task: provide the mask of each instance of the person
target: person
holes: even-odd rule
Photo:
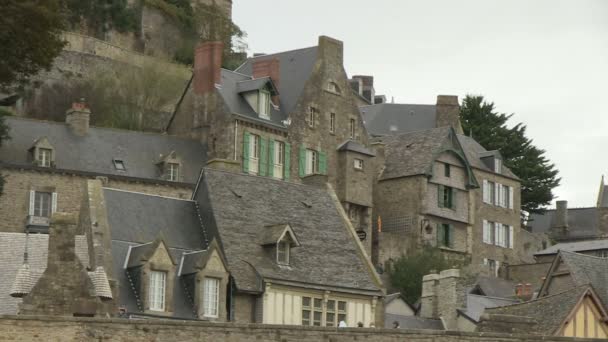
[[[362,328],[364,327],[364,324],[362,322],[358,322],[357,325],[357,327]]]
[[[339,323],[338,327],[340,328],[344,328],[348,327],[345,321],[343,320],[342,319]]]
[[[400,327],[400,325],[398,321],[394,321],[393,324],[393,328],[395,329],[399,329]]]
[[[375,328],[375,324],[374,323],[370,323],[370,328]]]

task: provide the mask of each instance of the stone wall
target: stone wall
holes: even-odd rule
[[[7,169],[1,169],[6,181],[3,194],[0,198],[0,231],[7,232],[24,232],[29,206],[29,191],[38,189],[57,193],[57,210],[62,212],[78,214],[86,185],[86,180],[95,178],[92,176],[87,176],[65,173],[20,169]],[[114,178],[110,178],[104,186],[118,189],[177,198],[190,199],[192,192],[192,187],[188,185],[181,185],[159,184],[130,181]]]
[[[542,340],[547,342],[568,341],[601,341],[597,339],[588,339],[492,333],[471,333],[467,332],[393,329],[333,328],[250,325],[222,323],[172,321],[158,321],[154,322],[139,320],[57,317],[17,316],[1,316],[0,321],[0,340],[40,341],[130,341],[134,342],[145,341],[220,341],[241,342],[249,341],[268,342],[349,342],[353,341],[384,342],[418,341],[425,342],[471,342],[475,341],[510,342],[529,342]]]

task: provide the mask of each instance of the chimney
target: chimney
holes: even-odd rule
[[[460,121],[460,109],[457,96],[447,95],[438,95],[436,105],[436,127],[443,127],[450,126],[454,128],[458,134],[463,134],[463,130]]]
[[[438,318],[437,287],[439,279],[439,274],[432,273],[427,275],[423,276],[422,283],[422,292],[420,302],[420,316],[424,318]]]
[[[560,235],[564,235],[568,233],[568,208],[567,201],[556,201],[556,210],[551,227],[551,231],[555,234]]]
[[[522,284],[520,283],[515,286],[516,297],[517,297],[523,301],[527,301],[531,300],[533,296],[532,285],[533,284],[528,283]]]
[[[459,269],[448,269],[440,272],[438,282],[436,287],[436,291],[437,305],[436,303],[438,317],[441,317],[444,321],[448,329],[453,330],[457,329],[457,309],[465,307],[466,295],[466,290],[461,278]]]
[[[194,92],[198,95],[203,95],[213,91],[215,89],[215,85],[221,83],[221,72],[223,48],[223,43],[218,41],[214,41],[210,42],[204,42],[198,45],[195,50],[194,63]]]
[[[351,78],[354,80],[360,80],[361,87],[359,93],[362,96],[372,104],[374,104],[375,100],[374,77],[367,75],[355,75]]]
[[[87,135],[89,129],[90,115],[91,111],[87,108],[84,97],[78,102],[72,103],[72,107],[66,111],[66,123],[71,129],[73,133],[79,136],[83,136]]]
[[[253,61],[253,75],[254,79],[265,77],[269,77],[272,81],[277,89],[279,88],[280,80],[280,61],[276,58],[272,58],[270,59],[262,59]],[[273,104],[278,105],[279,103],[279,95],[272,96]]]

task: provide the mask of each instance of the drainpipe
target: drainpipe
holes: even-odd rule
[[[237,158],[237,149],[238,131],[238,120],[235,120],[234,137],[234,159],[236,162]]]

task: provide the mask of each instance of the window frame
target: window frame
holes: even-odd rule
[[[285,266],[289,266],[290,264],[290,249],[291,247],[289,241],[286,241],[286,238],[281,239],[278,243],[277,241],[276,252],[276,258],[277,264]],[[283,257],[280,256],[283,255]]]
[[[33,217],[41,217],[50,218],[52,214],[53,210],[52,211],[53,203],[53,192],[38,191],[34,191],[34,200]],[[45,198],[48,197],[47,202],[45,204]],[[47,215],[44,215],[45,211]]]
[[[356,121],[354,118],[350,118],[349,123],[349,129],[350,139],[355,139],[356,129]]]
[[[271,95],[269,91],[265,90],[260,90],[258,94],[258,115],[263,118],[268,119],[270,118],[270,113]],[[263,103],[262,99],[265,99],[265,102]]]
[[[310,128],[314,128],[317,114],[319,111],[316,107],[312,106],[309,106],[308,111],[308,115],[307,122],[308,120],[308,125]]]
[[[335,134],[336,130],[336,114],[333,112],[331,112],[330,115],[330,123],[329,132],[333,134]]]
[[[310,149],[306,149],[306,166],[305,173],[306,175],[310,175],[319,173],[319,152],[315,150]]]
[[[219,318],[219,308],[220,294],[221,280],[217,278],[211,277],[204,277],[203,280],[203,317],[210,318]],[[209,309],[212,312],[208,312]],[[214,287],[212,285],[213,283]]]
[[[337,327],[341,321],[347,322],[348,317],[348,313],[347,311],[348,305],[347,301],[336,297],[327,298],[327,301],[321,297],[309,296],[302,296],[302,307],[301,305],[302,318],[301,325],[306,326],[316,326]],[[333,314],[333,321],[328,321],[328,314]],[[319,314],[321,319],[315,320],[315,312]],[[331,309],[329,303],[334,302],[333,310]],[[317,302],[321,306],[316,306]],[[317,322],[318,320],[318,324],[314,324]]]
[[[260,171],[260,154],[261,136],[257,134],[249,133],[249,160],[248,162],[249,168],[248,172],[251,174],[259,175]]]
[[[501,174],[502,172],[502,160],[498,158],[495,158],[494,163],[494,172],[498,174]]]
[[[273,159],[272,172],[272,176],[277,179],[283,179],[285,170],[285,157],[286,159],[285,150],[285,142],[278,140],[274,140],[273,152],[274,154]]]
[[[175,182],[179,181],[179,177],[180,167],[179,163],[168,163],[168,180],[171,181]]]
[[[451,165],[447,163],[444,163],[444,176],[448,178],[452,177],[451,176]]]
[[[363,159],[355,158],[354,161],[354,169],[359,170],[363,170],[364,166],[364,162]]]
[[[453,199],[454,193],[453,188],[449,186],[443,186],[443,191],[442,195],[443,207],[446,208],[450,209],[454,209],[454,203]]]
[[[52,156],[53,150],[49,148],[43,148],[39,147],[38,149],[37,147],[37,156],[38,166],[45,167],[51,167],[52,163]]]
[[[166,311],[166,305],[167,275],[168,275],[166,271],[150,270],[149,275],[148,298],[149,303],[148,304],[150,311],[155,311],[162,312]],[[160,277],[157,280],[156,277]],[[161,306],[157,306],[158,303]]]
[[[115,170],[122,172],[125,172],[126,170],[126,163],[121,159],[113,159],[113,164],[115,168]]]

